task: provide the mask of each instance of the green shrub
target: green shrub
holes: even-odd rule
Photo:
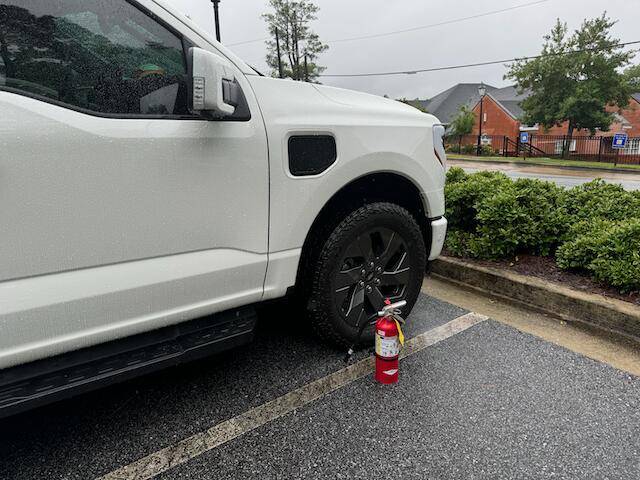
[[[528,252],[548,255],[555,247],[561,233],[566,227],[562,213],[557,204],[561,189],[553,184],[533,179],[523,179],[513,182],[501,173],[482,172],[467,177],[447,187],[447,217],[452,220],[451,230],[462,230],[466,235],[453,236],[447,243],[447,247],[455,254],[472,256],[478,258],[498,258],[512,256],[520,252]]]
[[[454,153],[471,154],[475,155],[477,153],[478,149],[477,143],[461,145],[457,143],[453,144],[446,145],[446,151],[450,153]],[[480,146],[480,154],[483,156],[494,156],[500,154],[500,150],[492,147],[491,145],[484,144]]]
[[[453,230],[449,229],[447,233],[446,240],[446,246],[449,252],[457,256],[467,256],[469,247],[468,246],[472,234],[461,230]]]
[[[472,154],[476,152],[477,150],[477,146],[475,145],[468,144],[466,145],[462,145],[460,152],[464,154]]]
[[[598,255],[603,242],[609,234],[615,223],[607,220],[598,219],[600,220],[582,221],[571,227],[571,240],[564,242],[558,249],[556,253],[556,262],[560,268],[568,270],[578,270],[587,271],[590,264]]]
[[[494,155],[494,150],[492,146],[484,144],[480,146],[480,154],[483,156],[490,156]],[[477,146],[476,149],[477,151]]]
[[[640,219],[632,219],[625,221],[606,221],[600,220],[592,223],[592,228],[587,228],[574,239],[566,242],[557,251],[556,260],[560,268],[585,271],[592,274],[596,279],[619,289],[623,292],[627,292],[640,289]]]
[[[447,144],[445,148],[445,151],[448,153],[454,153],[458,154],[461,153],[461,149],[459,144],[457,143],[453,144]]]
[[[481,250],[474,252],[475,256],[492,258],[509,257],[521,252],[548,255],[556,248],[560,236],[567,227],[562,212],[558,207],[558,199],[562,189],[551,183],[533,179],[520,179],[510,184],[510,188],[506,188],[492,196],[483,199],[478,206],[478,216],[479,224],[477,231],[481,240]]]
[[[481,172],[470,175],[463,176],[455,172],[451,174],[453,178],[457,180],[452,183],[447,182],[445,187],[446,207],[446,215],[449,220],[450,229],[458,229],[471,232],[475,231],[477,211],[476,204],[483,198],[511,183],[508,177],[502,173],[498,172]]]
[[[599,178],[588,183],[564,191],[561,200],[562,206],[571,224],[586,220],[601,219],[614,220],[622,220],[635,217],[640,217],[640,192],[630,192],[623,189],[620,185],[607,183]]]
[[[465,179],[467,175],[463,169],[459,167],[451,167],[446,174],[446,182],[448,185],[459,182]]]
[[[446,245],[451,254],[486,259],[509,258],[521,253],[548,255],[556,253],[556,261],[560,268],[587,272],[597,280],[626,292],[640,289],[640,192],[627,192],[622,187],[596,180],[581,186],[566,190],[550,182],[528,179],[513,181],[500,172],[481,172],[467,175],[462,169],[453,168],[447,173],[446,198],[446,215],[450,222]]]

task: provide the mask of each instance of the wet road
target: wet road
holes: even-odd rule
[[[299,319],[276,317],[268,310],[261,314],[257,339],[248,346],[0,421],[0,479],[88,479],[118,471],[108,478],[275,479],[308,478],[380,478],[637,478],[640,471],[640,378],[515,328],[507,323],[484,317],[457,330],[453,327],[469,315],[466,309],[423,293],[410,318],[406,333],[411,342],[426,338],[427,342],[401,362],[401,382],[393,388],[375,385],[369,372],[319,390],[325,380],[344,373],[343,353],[313,340]],[[517,311],[490,300],[496,317],[519,318]],[[450,300],[464,305],[472,296],[466,292]],[[455,287],[445,285],[440,291],[449,296]],[[362,351],[356,360],[368,359],[368,352]],[[126,465],[138,470],[119,470]]]
[[[590,181],[596,178],[601,178],[608,182],[620,184],[627,190],[640,190],[640,174],[599,171],[584,169],[569,169],[547,166],[533,165],[529,166],[516,164],[456,160],[452,159],[448,162],[450,166],[458,166],[470,173],[481,171],[501,171],[511,178],[534,178],[553,182],[561,186],[570,188]]]

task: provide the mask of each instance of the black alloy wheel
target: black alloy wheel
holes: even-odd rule
[[[346,215],[328,236],[322,247],[316,264],[311,266],[311,286],[308,305],[310,310],[312,326],[319,336],[341,346],[347,346],[358,340],[366,344],[373,340],[373,324],[387,297],[391,301],[407,300],[407,305],[402,312],[406,318],[419,294],[426,266],[426,251],[421,231],[413,215],[399,205],[383,202],[366,204]],[[360,339],[357,338],[359,329],[363,324],[367,325]]]
[[[341,266],[334,278],[334,297],[337,307],[349,325],[358,328],[364,321],[369,323],[377,318],[377,312],[383,309],[385,298],[393,302],[401,299],[405,292],[410,279],[411,266],[409,262],[406,244],[398,232],[384,227],[376,227],[361,234],[348,246],[339,262]]]

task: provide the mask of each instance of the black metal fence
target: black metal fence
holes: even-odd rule
[[[633,164],[640,165],[640,137],[628,138],[625,149],[613,149],[612,144],[613,136],[575,136],[570,139],[566,136],[530,134],[528,143],[521,143],[519,137],[513,137],[493,135],[484,135],[479,139],[477,135],[470,135],[451,137],[447,138],[446,143],[448,152],[486,156],[523,157],[541,157],[564,158],[572,160],[600,162],[619,164]]]

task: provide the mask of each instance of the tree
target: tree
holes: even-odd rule
[[[267,21],[269,33],[273,38],[267,41],[268,52],[266,60],[272,71],[272,76],[280,76],[276,35],[277,31],[280,50],[280,60],[282,64],[282,77],[296,80],[315,81],[326,68],[316,63],[319,55],[328,49],[328,46],[322,43],[317,34],[310,29],[310,22],[316,19],[319,8],[309,0],[270,0],[270,5],[273,11],[262,16]]]
[[[627,105],[632,92],[629,84],[621,72],[622,68],[628,65],[635,51],[624,51],[619,45],[619,40],[611,37],[610,30],[616,22],[608,18],[605,11],[602,16],[584,21],[581,27],[569,36],[567,26],[558,19],[550,34],[544,37],[545,41],[540,57],[529,61],[521,60],[512,64],[505,78],[514,79],[520,92],[529,91],[529,95],[521,104],[524,111],[523,122],[529,124],[539,123],[547,128],[569,122],[563,157],[567,154],[571,138],[575,129],[587,129],[593,134],[597,129],[608,130],[613,120],[613,114],[605,110],[607,105],[617,105],[620,109]]]
[[[462,105],[453,121],[451,123],[451,134],[455,136],[460,136],[467,135],[472,133],[475,122],[475,115],[471,109],[467,105]]]
[[[424,113],[428,113],[426,109],[421,105],[419,103],[417,100],[410,100],[405,97],[404,97],[396,99],[396,101],[397,101],[413,107],[420,111]],[[384,95],[384,98],[389,98],[388,95]]]
[[[623,74],[626,82],[633,93],[640,92],[640,64],[631,66],[624,70]]]

